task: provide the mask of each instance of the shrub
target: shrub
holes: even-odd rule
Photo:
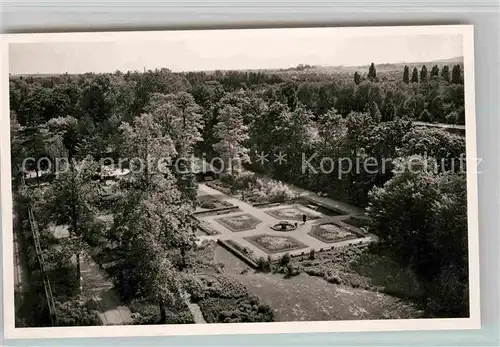
[[[132,316],[135,325],[144,325],[159,324],[161,320],[159,305],[150,303],[142,299],[135,299],[130,303],[129,308],[133,312]],[[194,318],[186,305],[180,305],[183,307],[175,308],[171,307],[165,311],[166,319],[165,324],[189,324],[194,323]]]
[[[231,174],[229,173],[225,173],[220,175],[219,181],[224,185],[228,187],[232,187],[233,186],[235,181],[235,177]]]
[[[209,298],[201,301],[199,305],[205,319],[209,323],[231,323],[254,322],[270,322],[274,321],[274,314],[271,308],[266,305],[259,304],[258,299],[250,297],[244,297],[240,298],[234,299],[222,298]]]
[[[210,201],[206,201],[202,202],[200,206],[203,208],[208,209],[214,209],[216,208],[216,204],[211,200]]]
[[[225,275],[220,274],[213,277],[206,278],[202,278],[201,280],[203,284],[203,290],[206,296],[212,297],[227,298],[237,298],[247,296],[249,295],[248,289],[242,284],[233,278]]]
[[[342,280],[335,274],[336,275],[331,275],[326,277],[327,282],[340,285],[341,283],[342,285]]]
[[[257,177],[254,173],[250,172],[244,172],[240,174],[234,179],[234,186],[236,189],[243,190],[247,190],[253,188],[257,183]]]
[[[95,326],[102,325],[102,322],[97,313],[98,311],[90,310],[88,305],[84,298],[80,296],[76,298],[62,303],[58,301],[55,303],[57,316],[58,317],[57,324],[59,326]]]
[[[309,253],[309,260],[314,260],[315,258],[315,250],[313,249],[311,249]]]
[[[319,268],[311,267],[313,268],[308,268],[304,271],[309,275],[312,276],[323,277],[325,276],[325,272],[323,269]]]
[[[265,272],[270,272],[271,270],[271,264],[269,260],[262,257],[261,257],[257,260],[258,270]]]
[[[278,262],[280,266],[284,267],[288,265],[290,263],[291,259],[291,258],[289,253],[286,253],[280,257],[279,262]]]
[[[288,263],[285,268],[284,273],[286,277],[292,277],[300,274],[300,272],[292,263]]]
[[[272,180],[263,185],[261,189],[266,196],[268,196],[269,200],[275,202],[283,202],[291,200],[295,197],[295,194],[288,186],[281,182]]]

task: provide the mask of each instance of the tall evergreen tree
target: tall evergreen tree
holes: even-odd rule
[[[359,84],[361,80],[361,77],[359,73],[356,71],[354,75],[354,81],[356,85],[360,85]]]
[[[439,76],[439,69],[438,65],[434,65],[432,69],[431,70],[430,77],[433,78],[431,77]]]
[[[394,120],[395,116],[395,107],[394,103],[392,99],[384,100],[384,104],[382,110],[382,116],[381,120],[382,122],[386,122]]]
[[[377,79],[376,78],[376,69],[374,63],[371,63],[370,68],[369,66],[368,79],[373,80]]]
[[[378,123],[381,121],[382,117],[382,115],[376,102],[374,101],[373,101],[369,108],[369,111],[371,116],[376,123]]]
[[[421,82],[425,82],[427,80],[428,70],[427,72],[427,67],[424,65],[423,65],[420,72],[420,80]]]
[[[416,67],[413,70],[411,80],[412,83],[418,83],[418,71]]]
[[[441,72],[441,76],[445,81],[450,82],[450,79],[449,66],[447,65],[443,67]]]
[[[403,82],[407,84],[410,82],[409,75],[409,69],[408,65],[405,65],[403,75]]]
[[[456,65],[455,64],[452,70],[451,83],[456,84],[460,84],[462,80],[461,75],[461,68],[459,64]]]

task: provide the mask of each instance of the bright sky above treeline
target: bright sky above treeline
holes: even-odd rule
[[[11,43],[9,49],[10,74],[55,74],[64,73],[107,72],[167,68],[174,71],[231,70],[236,69],[271,69],[288,68],[302,64],[328,66],[361,66],[373,62],[377,64],[411,62],[426,62],[463,56],[462,36],[445,34],[427,35],[401,35],[376,37],[340,35],[328,28],[314,29],[178,31],[167,32],[161,39],[137,39],[101,42],[55,42],[33,43]]]

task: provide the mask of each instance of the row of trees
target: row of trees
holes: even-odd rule
[[[407,84],[420,82],[423,83],[427,82],[432,79],[437,80],[440,78],[447,83],[456,84],[463,84],[463,78],[460,64],[454,64],[450,75],[449,65],[443,65],[441,71],[438,65],[434,65],[429,73],[426,65],[423,65],[420,70],[420,74],[417,67],[414,67],[410,79],[410,67],[405,64],[403,71],[403,82]],[[378,81],[376,67],[374,63],[370,64],[366,79],[373,82]],[[357,70],[354,74],[354,81],[357,86],[362,82],[362,76]]]
[[[450,75],[449,66],[447,65],[443,66],[441,72],[438,65],[433,66],[430,72],[430,78],[428,72],[427,68],[424,64],[420,71],[420,76],[418,70],[415,66],[412,71],[411,80],[410,79],[409,70],[409,66],[406,65],[404,68],[403,77],[403,82],[407,84],[410,83],[426,82],[430,79],[441,77],[445,81],[449,83],[456,84],[463,84],[463,79],[460,65],[457,64],[452,67],[451,78]]]

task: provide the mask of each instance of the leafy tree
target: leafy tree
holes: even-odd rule
[[[167,166],[172,164],[172,160],[177,154],[174,143],[168,135],[165,135],[162,127],[159,123],[155,121],[155,117],[150,114],[145,114],[135,118],[132,124],[124,122],[120,127],[123,138],[123,151],[129,158],[133,158],[135,162],[130,162],[131,169],[136,173],[137,183],[147,190],[150,186],[154,175],[169,172]]]
[[[398,151],[398,156],[410,156],[415,155],[430,156],[436,159],[439,171],[450,170],[458,171],[461,159],[465,154],[465,141],[464,137],[458,134],[454,134],[442,129],[432,128],[415,127],[406,133],[403,138],[403,142]]]
[[[465,245],[467,241],[465,183],[464,176],[459,174],[436,173],[434,159],[416,156],[399,160],[395,164],[394,177],[381,188],[374,188],[370,195],[371,200],[367,211],[372,221],[371,230],[378,235],[382,246],[402,264],[413,269],[428,289],[427,295],[431,297],[429,309],[459,315],[466,313],[468,304],[457,306],[453,298],[465,298],[466,276],[467,253]],[[436,293],[438,285],[444,293]],[[452,282],[446,283],[446,279],[454,278]],[[450,295],[454,295],[443,301],[439,301]],[[445,225],[453,225],[451,229]],[[440,307],[436,307],[438,302]]]
[[[410,82],[409,75],[409,69],[408,65],[405,65],[403,75],[403,82],[407,84]]]
[[[201,135],[201,131],[203,128],[202,116],[200,107],[196,103],[192,95],[186,92],[181,92],[177,94],[165,95],[156,93],[151,96],[147,110],[152,113],[158,123],[162,125],[165,131],[169,136],[174,141],[177,153],[182,157],[186,157],[192,153],[194,145],[198,142],[202,140]]]
[[[297,106],[298,99],[297,98],[297,94],[298,88],[297,84],[292,82],[288,82],[281,86],[281,96],[280,101],[288,106],[289,109],[293,111]]]
[[[421,113],[419,117],[420,120],[424,122],[433,122],[434,118],[433,118],[431,113],[426,109],[424,109]]]
[[[411,82],[412,83],[417,83],[418,81],[418,71],[416,67],[415,66],[412,73]]]
[[[46,156],[47,152],[46,140],[49,135],[46,126],[24,126],[24,127],[17,129],[21,131],[22,145],[25,151],[26,159],[30,156],[33,160],[26,163],[28,166],[22,169],[34,170],[36,173],[36,178],[38,185],[40,182],[40,169],[46,169],[40,159]]]
[[[11,143],[11,173],[13,178],[19,178],[19,175],[24,174],[22,170],[22,164],[25,157],[25,149],[23,145],[23,127],[19,123],[16,115],[14,111],[10,111],[10,121]]]
[[[55,145],[52,149],[52,158],[64,158],[63,155],[67,153],[67,159],[71,161],[76,155],[79,149],[79,128],[78,120],[71,116],[67,116],[65,117],[59,117],[50,119],[47,123],[47,128],[51,137],[46,141]]]
[[[346,127],[345,120],[335,109],[330,109],[326,114],[322,115],[318,121],[318,133],[321,140],[325,148],[329,148],[331,150],[338,148],[347,131]]]
[[[234,176],[235,171],[234,166],[236,160],[237,164],[242,163],[249,162],[248,150],[243,143],[249,139],[248,132],[248,127],[243,124],[243,118],[241,112],[237,107],[231,106],[226,106],[220,111],[218,124],[214,128],[214,134],[219,141],[214,144],[214,149],[221,157],[224,163],[225,170],[230,170]]]
[[[71,164],[64,170],[59,171],[56,178],[51,187],[52,191],[51,196],[52,215],[60,224],[68,224],[72,243],[73,251],[76,256],[77,272],[78,280],[80,277],[80,255],[83,245],[83,240],[94,219],[94,210],[97,202],[98,194],[98,189],[96,183],[92,180],[97,170],[97,164],[90,158],[84,161],[78,166]]]
[[[125,296],[145,297],[151,301],[159,304],[162,321],[165,322],[165,307],[175,305],[182,300],[182,286],[179,271],[183,270],[186,266],[187,251],[194,246],[196,224],[191,217],[193,210],[191,205],[186,204],[172,174],[162,175],[156,174],[147,190],[140,189],[132,189],[117,207],[115,222],[111,235],[118,243],[118,249],[127,257],[122,259],[122,271],[118,280]],[[175,261],[177,253],[181,258],[181,262],[177,267]],[[127,290],[126,283],[133,286]]]

